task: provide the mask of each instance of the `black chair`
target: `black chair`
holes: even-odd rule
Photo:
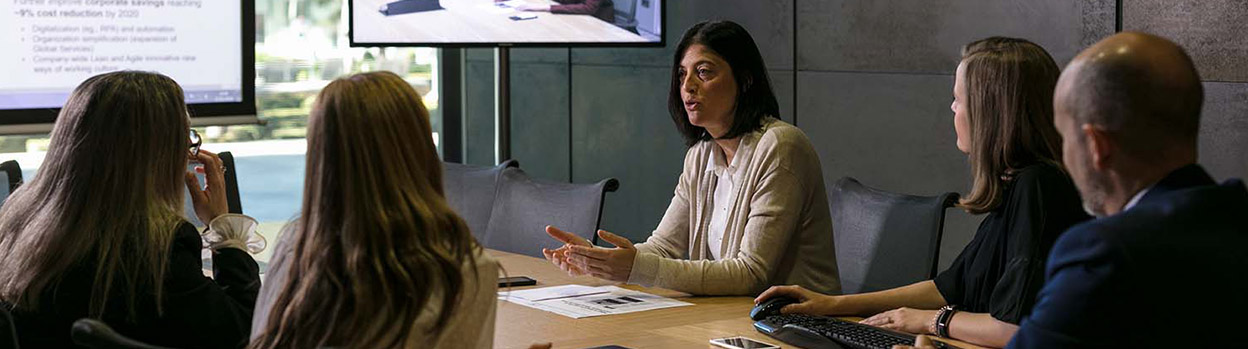
[[[16,326],[12,317],[9,312],[7,303],[0,302],[0,349],[10,348],[15,349],[19,347],[17,336]]]
[[[242,214],[243,212],[239,190],[237,174],[234,159],[231,152],[225,151],[217,154],[226,169],[224,177],[226,188],[227,201],[230,213]]]
[[[484,240],[479,239],[485,247],[542,258],[541,248],[557,248],[563,244],[547,236],[544,229],[545,225],[552,225],[581,236],[596,243],[596,231],[599,226],[605,194],[618,190],[619,182],[613,178],[604,179],[592,184],[578,184],[551,182],[532,179],[520,168],[505,168],[501,174]]]
[[[928,197],[892,193],[868,187],[848,176],[837,181],[832,188],[830,202],[837,261],[843,293],[848,294],[875,291],[898,287],[935,277],[946,208],[952,207],[959,197],[957,193],[948,193]]]
[[[23,184],[22,172],[19,164],[13,160],[0,163],[0,185],[4,185],[7,184],[7,188],[0,192],[0,205],[4,202],[10,194]]]
[[[507,160],[495,166],[489,167],[468,165],[456,163],[443,163],[443,184],[444,194],[451,208],[465,220],[474,237],[480,242],[484,240],[493,207],[499,177],[504,169],[518,167],[519,163],[515,160]]]
[[[129,338],[117,333],[108,325],[98,320],[86,318],[77,320],[72,326],[71,331],[71,339],[78,345],[90,348],[107,349],[162,349],[163,347],[149,345]]]

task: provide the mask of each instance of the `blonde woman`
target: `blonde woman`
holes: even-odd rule
[[[246,345],[253,306],[260,286],[257,264],[244,249],[243,228],[255,222],[247,216],[228,214],[221,161],[191,141],[188,116],[181,88],[171,79],[160,74],[127,71],[103,74],[87,79],[73,92],[57,118],[45,160],[34,178],[12,194],[0,211],[0,298],[12,311],[23,348],[70,347],[69,331],[74,320],[87,317],[102,320],[121,334],[150,344],[186,348],[226,348]],[[211,234],[226,237],[211,244],[215,280],[204,276],[201,263],[202,235],[183,218],[184,186],[191,190],[195,211],[201,221],[210,222]],[[201,187],[194,174],[187,171],[188,158],[203,164],[208,187]]]
[[[326,347],[371,348],[487,348],[492,347],[498,264],[482,252],[463,221],[446,203],[442,191],[442,167],[431,137],[429,116],[418,95],[405,81],[393,73],[379,72],[354,75],[333,81],[318,96],[309,120],[306,176],[301,217],[290,225],[281,240],[253,322],[253,348],[303,348]]]

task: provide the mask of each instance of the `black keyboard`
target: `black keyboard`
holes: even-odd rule
[[[753,325],[758,331],[790,344],[812,349],[819,348],[888,349],[895,345],[913,345],[915,337],[911,335],[829,317],[797,314],[773,315],[757,322]],[[933,341],[937,348],[954,348],[944,343]]]

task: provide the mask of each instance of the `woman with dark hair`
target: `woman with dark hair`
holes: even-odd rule
[[[182,89],[171,79],[160,74],[127,71],[103,74],[89,78],[75,89],[57,117],[45,161],[33,179],[14,192],[0,210],[0,301],[11,307],[22,347],[36,348],[73,347],[69,334],[72,323],[81,318],[100,319],[122,335],[155,345],[188,348],[240,348],[247,342],[252,311],[260,284],[257,264],[245,250],[255,221],[249,217],[228,213],[223,168],[215,154],[198,149],[197,135],[191,132]],[[184,188],[189,189],[197,217],[210,225],[205,238],[183,216]],[[205,241],[210,241],[215,279],[204,277],[200,253]],[[196,175],[187,171],[188,159],[202,163],[208,187],[201,187]]]
[[[319,93],[309,117],[307,165],[301,216],[289,226],[280,241],[254,318],[252,348],[309,348],[332,347],[371,348],[488,348],[492,346],[498,271],[497,263],[475,242],[464,221],[451,210],[443,196],[442,165],[431,137],[429,114],[415,90],[400,77],[387,71],[359,74],[334,80]]]
[[[1073,225],[1089,218],[1082,210],[1079,194],[1061,164],[1061,140],[1053,124],[1053,95],[1059,71],[1051,56],[1040,46],[1022,39],[991,37],[967,45],[956,71],[952,105],[957,147],[969,157],[974,179],[971,191],[958,205],[971,214],[987,214],[971,242],[954,261],[951,267],[930,280],[888,290],[853,295],[827,296],[795,286],[774,287],[756,298],[760,301],[777,296],[794,297],[799,303],[786,306],[781,312],[832,315],[872,316],[863,323],[913,333],[938,335],[988,347],[1003,347],[1018,329],[1019,322],[1028,314],[1043,283],[1045,261],[1058,236]]]
[[[701,295],[753,295],[776,283],[797,284],[826,293],[838,293],[840,288],[831,232],[832,228],[819,159],[804,132],[776,118],[779,110],[763,60],[752,38],[744,28],[733,22],[719,21],[698,23],[685,33],[674,56],[668,108],[676,127],[689,146],[673,198],[661,222],[646,242],[634,245],[623,237],[601,230],[597,234],[617,248],[596,248],[584,239],[549,226],[548,234],[566,244],[561,248],[543,251],[548,259],[572,275],[586,274],[609,280],[665,288]]]

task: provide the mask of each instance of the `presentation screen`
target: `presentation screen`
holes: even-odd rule
[[[350,41],[352,46],[655,46],[663,46],[663,27],[664,21],[663,0],[397,0],[349,0]]]
[[[254,115],[254,0],[0,0],[0,69],[0,125],[39,123],[50,123],[75,87],[89,77],[107,72],[122,70],[152,71],[168,75],[182,86],[193,117]]]

